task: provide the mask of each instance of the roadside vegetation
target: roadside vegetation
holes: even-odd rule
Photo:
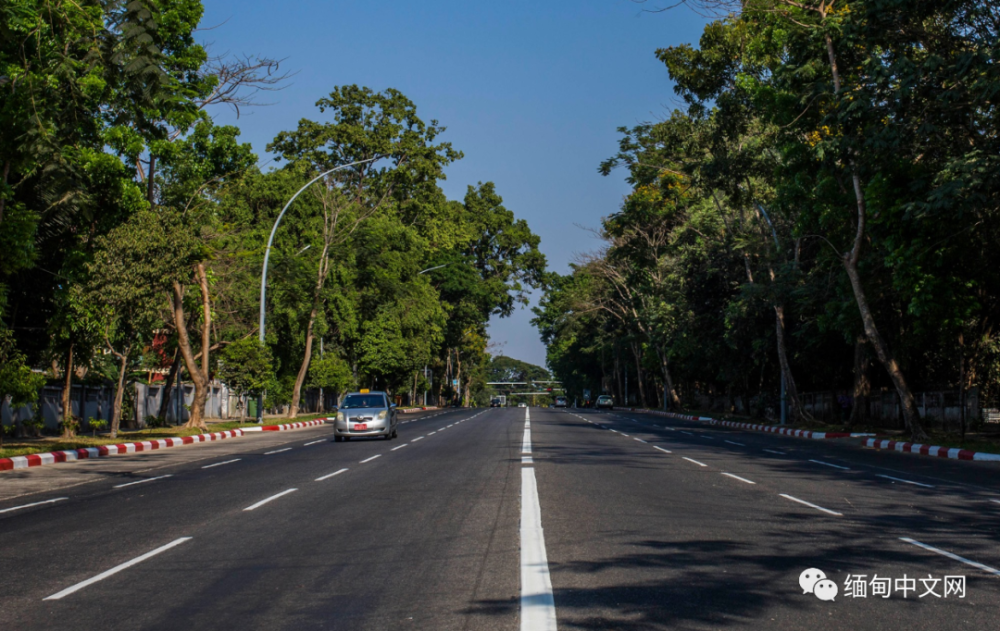
[[[111,385],[115,393],[108,429],[112,438],[134,423],[133,383],[194,384],[187,427],[204,431],[207,390],[221,378],[232,384],[247,415],[247,400],[263,390],[266,409],[298,414],[306,387],[335,392],[366,386],[415,397],[429,389],[435,402],[470,401],[484,389],[490,316],[508,316],[543,279],[545,264],[537,236],[507,208],[492,182],[474,183],[461,200],[447,199],[439,186],[447,166],[463,156],[445,140],[445,126],[420,116],[416,104],[391,87],[334,86],[317,97],[315,117],[290,123],[267,147],[278,166],[266,169],[235,127],[215,125],[210,113],[226,107],[241,113],[272,97],[289,76],[280,62],[267,56],[217,57],[194,37],[204,9],[199,1],[25,0],[0,6],[0,394],[15,410],[36,405],[44,383],[63,385],[63,438],[88,430],[71,413],[72,384]],[[352,163],[309,187],[288,209],[270,248],[266,340],[257,342],[261,271],[268,237],[280,211],[298,189],[327,170]],[[30,434],[33,414],[14,414],[14,434]],[[168,397],[152,417],[166,418]]]
[[[548,346],[548,365],[572,394],[591,388],[647,408],[696,409],[713,400],[718,410],[775,418],[783,381],[791,422],[812,422],[799,393],[831,390],[845,400],[843,425],[864,426],[864,400],[883,392],[892,394],[900,416],[888,420],[914,440],[927,442],[929,413],[922,419],[914,392],[945,389],[959,392],[962,409],[970,391],[986,406],[1000,395],[1000,170],[1000,73],[1000,8],[979,1],[825,0],[750,0],[740,3],[701,1],[690,3],[712,17],[697,43],[656,50],[683,106],[652,123],[621,129],[620,150],[599,167],[605,176],[624,169],[633,191],[596,229],[604,247],[580,259],[568,275],[551,275],[535,320]],[[965,416],[947,428],[959,442],[976,419]]]

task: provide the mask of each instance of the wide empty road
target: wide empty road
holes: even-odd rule
[[[398,440],[358,440],[334,444],[328,427],[180,448],[115,462],[115,458],[1,474],[0,527],[0,628],[37,629],[816,629],[997,629],[1000,614],[1000,467],[863,450],[837,444],[736,431],[638,413],[535,409],[450,410],[425,414],[402,425]],[[817,584],[813,567],[828,577]]]

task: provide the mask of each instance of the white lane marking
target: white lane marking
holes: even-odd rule
[[[724,440],[724,442],[735,445],[740,446],[745,446],[745,444],[740,443],[732,441],[726,440]]]
[[[172,477],[172,474],[168,474],[161,476],[140,480],[132,482],[116,485],[112,488],[121,488],[133,485],[149,482],[166,478]]]
[[[272,451],[268,452],[266,452],[262,455],[270,455],[280,453],[291,450],[293,448],[289,447]]]
[[[620,433],[621,436],[626,437],[630,437],[630,436],[624,433]]]
[[[900,540],[918,546],[922,548],[939,554],[960,562],[982,570],[995,575],[1000,576],[1000,570],[985,565],[965,558],[938,548],[925,544],[907,537],[900,537]]]
[[[42,600],[58,600],[90,585],[100,581],[128,568],[192,539],[192,537],[182,537],[167,544],[119,565],[93,577],[63,590],[45,598]]]
[[[706,439],[713,439],[714,441],[714,437],[709,436],[702,434],[699,436]]]
[[[833,515],[838,516],[842,516],[842,513],[836,512],[822,507],[817,505],[794,497],[786,494],[779,494],[780,496],[790,500],[810,507],[823,512]]]
[[[242,460],[238,458],[231,460],[210,464],[211,465],[206,465],[201,468],[205,469],[220,466],[233,463]]]
[[[379,457],[381,457],[381,453],[377,455],[373,456],[362,461],[360,461],[361,464],[366,463],[378,458]]]
[[[936,488],[932,485],[930,485],[923,483],[917,482],[895,477],[881,474],[876,474],[876,476],[895,481],[909,484],[927,488]]]
[[[68,497],[60,497],[62,498],[57,498],[33,503],[4,509],[0,510],[0,513],[4,513],[22,509],[27,508],[48,504],[69,499]]]
[[[739,480],[740,481],[753,485],[756,484],[755,482],[745,478],[726,472],[722,472],[722,475]]]
[[[249,511],[253,510],[270,502],[283,496],[291,493],[297,491],[296,488],[292,488],[260,501],[244,509],[244,511]]]
[[[647,441],[644,440],[639,438],[634,438],[634,440],[635,440],[642,443],[647,444]]]
[[[683,459],[688,460],[688,461],[703,467],[709,466],[705,464],[693,459],[686,457],[682,457]]]
[[[322,439],[314,441],[307,443],[306,443],[302,446],[308,446],[316,444],[323,442],[325,442],[326,439]]]
[[[668,454],[672,453],[671,451],[658,446],[654,446],[654,448],[659,450],[665,453],[669,453]]]
[[[423,435],[412,440],[411,443],[414,443],[418,441],[423,439],[424,437]]]
[[[345,472],[348,471],[348,468],[343,468],[333,473],[325,475],[314,480],[316,481],[323,481]]]
[[[611,429],[609,430],[615,433],[618,433],[618,431],[613,429]]]
[[[692,436],[693,436],[693,434],[689,432],[681,430],[680,429],[680,433],[686,434]]]
[[[1000,500],[996,499],[992,499],[989,501],[1000,504]]]
[[[781,455],[786,455],[785,452],[775,451],[776,450],[763,449],[764,452]]]
[[[404,447],[408,445],[404,443],[396,447],[391,449],[390,451],[395,451]]]
[[[437,431],[432,431],[434,432],[430,432],[427,434],[428,436],[437,433]]]
[[[439,431],[437,432],[444,431],[449,427],[443,427],[436,431]]]
[[[838,465],[822,461],[809,459],[809,462],[826,466],[843,470],[850,470],[850,468],[848,467]]]
[[[522,472],[520,535],[520,582],[521,586],[520,605],[521,631],[556,631],[557,627],[554,599],[541,520],[541,512],[536,481],[533,467],[523,467]]]

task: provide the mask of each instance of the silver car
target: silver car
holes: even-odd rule
[[[398,422],[396,405],[390,403],[389,397],[383,392],[360,391],[360,392],[347,394],[338,409],[334,426],[335,441],[349,440],[353,437],[382,437],[388,440],[397,437]]]

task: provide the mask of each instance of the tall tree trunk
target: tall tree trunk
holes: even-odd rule
[[[9,175],[11,165],[11,161],[7,161],[4,165],[2,173],[2,184],[6,187]],[[5,198],[0,195],[0,222],[2,224],[5,207]]]
[[[131,349],[127,347],[123,353],[113,353],[120,360],[118,381],[117,382],[110,426],[112,439],[117,438],[121,417],[125,376],[127,368],[127,360]]]
[[[867,300],[858,270],[858,265],[865,236],[867,214],[866,201],[857,168],[852,158],[849,162],[857,210],[856,230],[852,249],[842,257],[843,264],[849,278],[862,319],[866,336],[875,350],[880,362],[888,373],[900,399],[904,422],[915,442],[926,440],[927,436],[921,425],[913,394],[897,361],[878,330]],[[824,35],[834,87],[834,95],[839,95],[841,86],[836,53],[830,33]],[[820,8],[820,15],[825,23],[826,9]]]
[[[176,280],[173,284],[173,292],[171,296],[174,321],[178,336],[178,347],[194,386],[194,395],[191,410],[191,415],[185,426],[206,429],[203,416],[207,398],[208,376],[199,366],[192,350],[186,324],[183,303],[183,288]],[[208,348],[204,347],[202,354],[203,366],[207,366]]]
[[[460,407],[465,407],[465,404],[462,389],[462,366],[460,356],[460,352],[457,348],[455,352],[456,360],[456,374],[455,378],[457,381],[457,393],[459,397]]]
[[[867,340],[865,334],[860,334],[856,337],[854,359],[854,382],[852,394],[853,402],[850,418],[847,426],[852,427],[867,420],[868,404],[868,398],[871,386],[868,371],[870,362],[867,350]]]
[[[179,371],[180,361],[181,360],[179,348],[175,350],[169,373],[164,386],[163,396],[161,398],[160,404],[157,416],[165,422],[167,418],[171,396],[174,385],[173,385]]]
[[[72,378],[74,367],[74,343],[70,342],[66,355],[64,381],[62,395],[63,429],[62,438],[71,438],[76,435],[72,427],[73,422],[71,393],[72,389]]]
[[[641,345],[636,342],[631,343],[637,371],[637,380],[640,397],[640,403],[643,408],[647,408],[648,404],[645,391],[644,378],[641,363]]]
[[[679,410],[681,406],[679,397],[676,392],[669,367],[669,361],[666,349],[662,348],[657,351],[661,363],[664,385],[664,407]]]
[[[288,418],[295,418],[298,414],[301,398],[301,391],[308,373],[311,357],[312,347],[314,339],[314,326],[318,311],[316,303],[311,310],[306,332],[305,348],[302,361],[298,372],[296,378],[292,395],[292,399],[288,414]]]
[[[803,409],[799,397],[795,380],[788,360],[785,333],[784,305],[778,304],[774,306],[776,320],[776,329],[777,349],[782,376],[785,381],[785,395],[790,408],[793,422],[801,420],[812,420],[811,416]]]

